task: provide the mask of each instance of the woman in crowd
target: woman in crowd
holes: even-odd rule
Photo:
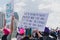
[[[16,38],[17,36],[17,40],[22,40],[20,39],[24,38],[25,34],[25,32],[24,28],[20,28],[18,27],[17,33]]]
[[[11,24],[11,28],[10,29],[6,27],[6,20],[4,18],[4,28],[0,30],[4,32],[3,33],[2,40],[12,40],[7,38],[9,34],[11,35],[13,31],[13,26],[14,16],[12,16]]]

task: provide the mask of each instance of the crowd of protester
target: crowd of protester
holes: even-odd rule
[[[4,18],[4,27],[1,29],[0,30],[1,31],[3,32],[3,36],[2,36],[1,40],[11,40],[11,37],[13,30],[14,18],[14,16],[12,16],[11,25],[10,27],[9,25],[7,26],[11,28],[7,28],[6,24],[6,20]]]
[[[51,30],[49,30],[49,28],[45,27],[45,30],[42,32],[37,30],[33,30],[31,34],[26,35],[26,31],[24,32],[24,30],[20,30],[20,32],[19,33],[17,32],[16,38],[17,37],[17,40],[60,40],[60,30],[57,31],[51,31]],[[26,29],[25,29],[26,30]],[[22,33],[21,33],[22,32]]]
[[[39,31],[38,29],[34,30],[31,29],[33,28],[18,28],[16,36],[17,40],[60,40],[60,30],[57,30],[53,31],[48,29],[50,28],[46,27],[45,27],[44,31]],[[11,27],[8,31],[8,27],[7,29],[6,24],[4,21],[4,25],[3,32],[4,33],[2,37],[2,40],[11,40],[11,36],[13,31],[14,17],[12,15]]]

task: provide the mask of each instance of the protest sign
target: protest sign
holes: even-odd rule
[[[19,27],[29,28],[36,29],[41,30],[39,31],[44,31],[47,20],[48,16],[48,13],[25,13],[23,16]]]

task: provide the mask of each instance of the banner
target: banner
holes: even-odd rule
[[[48,16],[48,13],[25,13],[23,16],[19,27],[29,28],[36,29],[41,30],[39,31],[44,31],[47,20]]]

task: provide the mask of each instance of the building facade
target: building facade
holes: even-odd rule
[[[4,20],[5,14],[2,12],[0,12],[0,29],[3,28],[4,24]],[[3,34],[2,33],[0,30],[0,38],[1,38]]]

